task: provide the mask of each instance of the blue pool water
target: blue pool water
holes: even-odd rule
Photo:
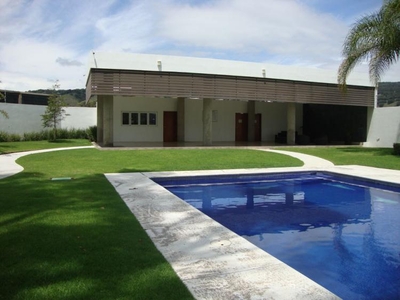
[[[159,178],[154,180],[182,199],[241,236],[279,259],[344,299],[400,299],[400,188],[392,186],[324,173],[303,173],[293,174],[278,174],[266,175],[181,178]]]

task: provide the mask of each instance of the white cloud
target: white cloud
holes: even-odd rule
[[[24,39],[4,46],[0,49],[0,56],[2,59],[2,77],[3,87],[9,89],[15,89],[17,84],[15,81],[19,75],[25,79],[21,85],[21,79],[17,81],[22,90],[29,89],[33,89],[46,88],[50,85],[49,81],[59,80],[63,88],[85,87],[82,79],[85,72],[85,66],[65,67],[56,62],[59,57],[74,57],[75,54],[69,50],[50,42],[40,42],[28,39]]]
[[[321,14],[294,0],[277,1],[273,0],[265,0],[261,1],[255,0],[219,0],[207,5],[199,6],[172,4],[162,7],[159,12],[162,16],[158,29],[159,35],[184,46],[201,47],[229,51],[241,52],[250,56],[254,53],[261,52],[265,53],[265,57],[283,58],[290,57],[291,61],[302,60],[306,63],[312,62],[316,63],[337,58],[340,54],[342,41],[347,31],[347,26],[329,14]]]
[[[118,51],[141,52],[145,51],[154,47],[157,41],[154,35],[154,31],[153,26],[157,21],[152,13],[152,7],[147,5],[144,1],[138,4],[134,3],[128,8],[113,15],[100,18],[95,24],[97,30],[99,35],[99,45],[96,50],[109,51]]]

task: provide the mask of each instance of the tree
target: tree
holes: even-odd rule
[[[382,7],[378,12],[364,17],[357,21],[353,26],[345,40],[343,47],[343,53],[344,59],[339,68],[338,73],[338,84],[345,90],[347,77],[354,67],[363,60],[369,59],[369,74],[371,80],[376,86],[380,80],[381,75],[394,63],[398,60],[400,53],[400,0],[384,0]]]
[[[43,127],[49,127],[53,128],[53,140],[57,140],[57,126],[65,117],[65,109],[62,107],[66,105],[65,104],[62,98],[57,91],[60,86],[57,81],[53,88],[53,93],[49,96],[48,100],[48,104],[45,112],[42,116]]]
[[[8,119],[9,117],[6,111],[2,110],[0,110],[0,114],[4,116],[4,117]],[[1,101],[4,97],[4,95],[1,91],[0,93],[0,99]]]

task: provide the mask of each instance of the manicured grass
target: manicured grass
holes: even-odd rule
[[[0,154],[19,152],[34,150],[48,149],[55,148],[67,147],[84,146],[89,146],[92,144],[88,140],[78,139],[67,139],[69,140],[46,141],[40,141],[18,142],[0,142]]]
[[[17,160],[25,168],[24,172],[0,181],[0,299],[192,299],[191,295],[169,265],[155,247],[142,228],[102,173],[121,172],[244,168],[300,166],[302,162],[286,156],[254,150],[227,150],[223,149],[177,150],[100,151],[96,149],[84,149],[31,155]],[[69,181],[50,181],[51,177],[74,177]]]
[[[312,155],[326,159],[332,162],[336,165],[361,165],[382,168],[400,170],[400,156],[394,155],[392,148],[374,148],[352,147],[287,147],[280,150],[299,152]]]

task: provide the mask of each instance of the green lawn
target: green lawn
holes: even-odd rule
[[[119,196],[102,174],[108,172],[122,172],[245,168],[296,166],[301,166],[301,161],[282,155],[252,150],[205,149],[199,150],[148,150],[102,151],[95,149],[83,149],[30,155],[19,159],[18,163],[24,166],[24,172],[0,181],[0,299],[192,299],[191,295],[153,244]],[[15,152],[29,149],[31,143],[18,143],[16,150],[8,143],[0,143],[1,151]],[[50,181],[51,177],[74,177],[72,181]],[[73,144],[59,142],[60,147]]]
[[[393,155],[393,148],[374,148],[352,147],[287,147],[285,148],[279,148],[282,150],[299,152],[316,156],[329,160],[336,165],[361,165],[382,168],[400,170],[400,156]]]

